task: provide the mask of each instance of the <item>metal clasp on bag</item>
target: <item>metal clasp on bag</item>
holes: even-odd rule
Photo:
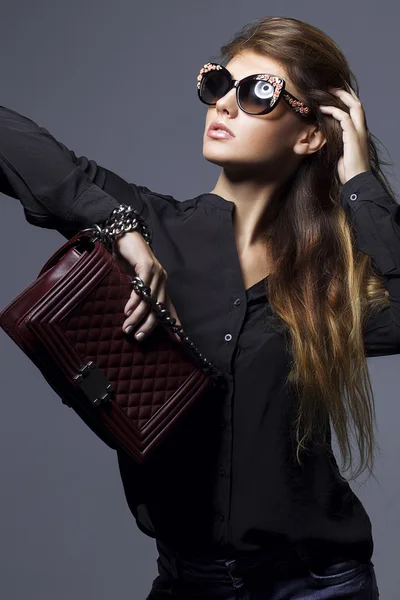
[[[75,381],[76,381],[91,403],[97,407],[112,400],[110,394],[114,389],[112,385],[107,379],[104,374],[93,361],[90,361],[79,369],[79,373],[73,377]]]

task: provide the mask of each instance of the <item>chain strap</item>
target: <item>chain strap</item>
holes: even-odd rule
[[[102,227],[95,223],[93,227],[82,230],[83,232],[90,231],[92,234],[90,241],[100,241],[107,249],[111,254],[113,250],[113,242],[119,237],[130,231],[139,231],[152,250],[150,231],[144,218],[133,208],[124,204],[120,204],[104,222]],[[214,385],[224,386],[226,382],[224,374],[215,367],[198,349],[186,334],[181,326],[176,324],[176,319],[170,315],[170,312],[163,303],[158,301],[156,297],[151,295],[150,287],[146,285],[139,276],[135,276],[131,281],[133,289],[141,295],[149,305],[161,322],[179,336],[179,337],[190,349],[192,353],[199,363],[200,368],[211,377]]]
[[[124,204],[121,204],[113,210],[111,214],[106,220],[102,226],[96,224],[91,228],[85,229],[82,231],[91,231],[93,234],[93,240],[101,241],[111,253],[113,249],[113,242],[119,237],[130,231],[139,231],[151,249],[151,236],[150,231],[145,220],[136,209]]]
[[[189,347],[198,360],[202,370],[212,377],[215,383],[225,376],[202,354],[186,334],[181,326],[176,324],[176,319],[170,315],[170,312],[163,303],[158,301],[156,297],[150,294],[150,287],[144,284],[143,280],[137,276],[131,280],[134,289],[143,296],[156,314],[159,320],[165,325],[171,329],[174,333],[178,334],[179,338]]]

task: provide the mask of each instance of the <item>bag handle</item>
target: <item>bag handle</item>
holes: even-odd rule
[[[89,241],[90,235],[82,230],[76,234],[70,239],[53,254],[44,265],[41,270],[38,276],[39,277],[54,266],[71,248],[78,245],[81,240],[85,238]]]

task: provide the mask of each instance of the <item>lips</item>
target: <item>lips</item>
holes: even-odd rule
[[[213,121],[210,125],[208,129],[208,132],[212,131],[216,131],[221,130],[219,131],[224,131],[230,135],[230,136],[235,137],[234,133],[227,127],[224,123],[216,121]]]

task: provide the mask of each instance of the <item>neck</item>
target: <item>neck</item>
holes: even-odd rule
[[[239,253],[253,250],[259,247],[264,246],[280,208],[280,195],[281,183],[277,181],[260,182],[253,179],[249,181],[232,181],[227,175],[223,169],[212,192],[235,204],[233,215],[233,223],[236,240]]]

